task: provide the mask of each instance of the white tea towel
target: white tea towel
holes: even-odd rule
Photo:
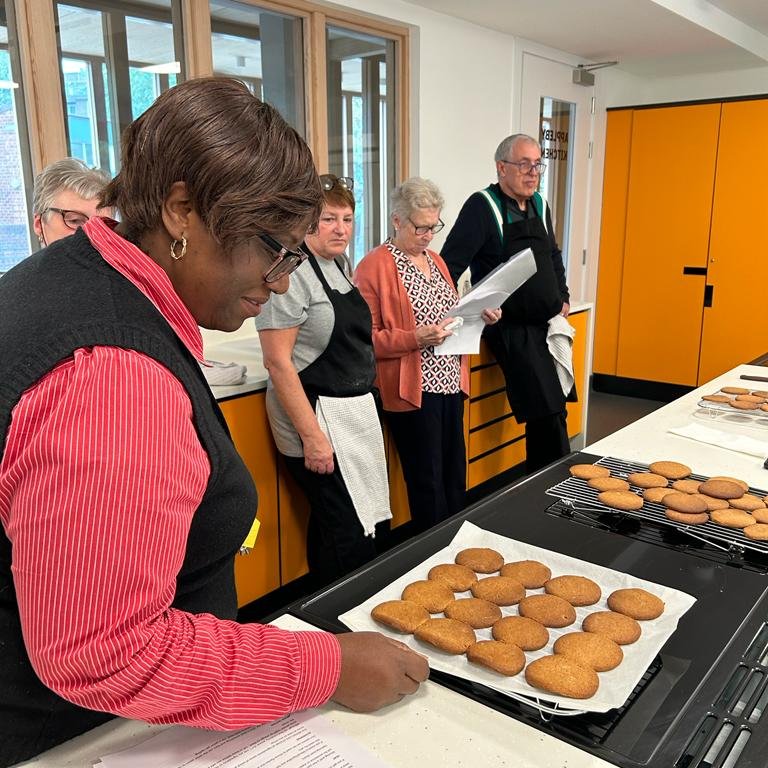
[[[573,340],[576,331],[562,315],[558,314],[548,321],[547,344],[550,353],[554,359],[557,375],[564,395],[568,396],[574,384],[573,359]]]
[[[375,534],[375,524],[392,518],[383,437],[373,395],[369,394],[351,397],[318,397],[316,411],[319,425],[328,438],[334,450],[340,471],[366,536]]]
[[[201,368],[208,384],[212,386],[236,385],[245,382],[247,367],[233,362],[228,363],[206,360],[204,364],[201,363]]]
[[[762,460],[768,457],[768,443],[748,436],[734,434],[720,430],[692,423],[688,423],[682,426],[670,428],[668,432],[677,435],[730,450],[758,457]]]

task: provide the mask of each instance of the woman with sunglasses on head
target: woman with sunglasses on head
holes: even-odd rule
[[[302,261],[296,247],[320,211],[322,195],[308,146],[274,109],[255,98],[241,82],[224,78],[199,78],[169,89],[122,134],[121,170],[105,191],[98,207],[118,207],[121,223],[94,216],[75,232],[26,259],[0,278],[0,502],[0,683],[3,717],[0,721],[0,767],[24,760],[118,715],[150,722],[234,731],[330,700],[368,712],[416,690],[429,671],[423,658],[377,633],[288,632],[266,625],[238,623],[233,561],[254,522],[257,492],[200,370],[203,348],[199,326],[230,332],[261,312],[271,295],[287,291],[290,272]]]
[[[352,233],[355,204],[352,179],[327,174],[319,177],[323,188],[323,207],[316,225],[301,245],[309,257],[294,274],[289,291],[273,299],[256,320],[265,366],[268,370],[267,411],[276,444],[290,472],[309,500],[310,513],[307,537],[307,559],[314,588],[319,588],[357,568],[377,555],[374,534],[388,526],[390,511],[383,440],[372,392],[376,371],[371,334],[371,315],[366,303],[343,270],[342,261]]]
[[[374,329],[373,336],[377,365],[377,380],[387,423],[396,445],[403,469],[414,532],[421,532],[463,509],[466,484],[466,456],[463,432],[463,397],[468,391],[468,360],[458,355],[437,355],[434,350],[451,334],[446,313],[459,301],[447,268],[440,255],[429,249],[433,236],[445,227],[439,216],[445,200],[433,181],[415,177],[407,180],[392,191],[390,202],[393,236],[365,256],[356,269],[355,282],[371,308]],[[483,315],[485,323],[494,323],[500,318],[500,310],[486,310]]]
[[[94,216],[111,216],[115,213],[112,208],[100,209],[100,196],[110,180],[102,170],[90,168],[79,159],[70,157],[51,163],[35,177],[33,191],[33,225],[40,244],[44,247],[62,238],[70,235]]]

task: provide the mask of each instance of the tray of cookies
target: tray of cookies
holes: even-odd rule
[[[719,390],[703,396],[697,405],[696,415],[702,418],[720,419],[734,423],[768,427],[768,390],[756,390],[735,386],[725,386]]]
[[[349,629],[382,631],[428,657],[430,667],[491,688],[552,715],[570,715],[606,711],[623,706],[695,598],[683,592],[493,533],[465,520],[451,543],[339,618]]]
[[[569,467],[570,477],[547,490],[548,495],[558,498],[575,510],[621,514],[656,524],[673,527],[723,550],[738,552],[749,550],[768,555],[768,491],[750,487],[744,480],[724,476],[708,477],[694,473],[687,465],[673,461],[657,461],[648,465],[605,456],[593,464],[576,464]]]

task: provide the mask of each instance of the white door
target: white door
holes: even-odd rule
[[[546,195],[556,220],[556,229],[562,232],[560,245],[562,249],[572,301],[584,299],[586,292],[586,252],[588,240],[588,208],[590,189],[590,144],[592,133],[592,115],[594,88],[577,85],[572,82],[573,65],[559,62],[524,50],[522,57],[519,115],[520,130],[542,141],[543,160],[548,166],[542,178],[541,192]],[[553,103],[560,115],[550,119],[547,114]],[[570,115],[563,114],[570,104]],[[542,136],[542,124],[548,133]],[[542,121],[542,104],[546,105]]]

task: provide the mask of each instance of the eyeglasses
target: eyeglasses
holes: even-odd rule
[[[338,177],[333,174],[321,174],[319,178],[323,191],[330,191],[334,186],[338,186],[351,192],[354,187],[354,179],[350,177]]]
[[[410,217],[408,217],[408,221],[413,225],[415,234],[420,236],[430,232],[435,235],[442,230],[445,225],[442,220],[438,219],[438,223],[431,225],[416,225]]]
[[[521,174],[530,174],[534,171],[537,175],[543,173],[547,166],[543,162],[539,161],[532,163],[528,160],[524,160],[517,162],[505,160],[501,160],[502,163],[516,166]]]
[[[61,215],[63,222],[68,229],[74,231],[85,224],[90,218],[87,214],[74,210],[70,210],[53,207],[49,207],[43,211],[43,215],[49,211],[55,212]]]
[[[258,237],[277,255],[270,267],[264,274],[263,278],[266,283],[273,283],[288,275],[297,269],[303,261],[307,259],[307,254],[299,248],[295,250],[289,249],[267,234],[262,234]]]

